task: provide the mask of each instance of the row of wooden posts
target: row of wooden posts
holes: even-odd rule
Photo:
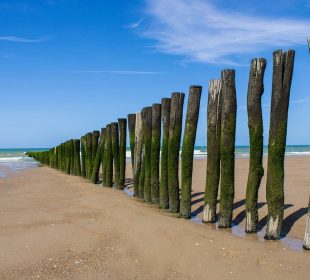
[[[173,213],[177,213],[184,218],[191,218],[191,201],[193,158],[202,86],[190,86],[181,154],[181,186],[179,186],[179,157],[181,142],[184,94],[178,92],[172,93],[171,98],[163,98],[160,104],[154,104],[135,114],[128,114],[128,125],[132,163],[134,196],[147,202],[154,204]],[[218,226],[222,228],[232,227],[235,174],[235,137],[237,104],[236,99],[235,70],[222,70],[221,79],[209,81],[207,124],[207,171],[203,215],[202,220],[206,223],[215,223],[217,219],[217,200],[220,195]],[[95,183],[99,183],[99,169],[102,168],[102,186],[125,189],[126,147],[126,137],[127,119],[123,118],[109,124],[99,132],[88,133],[79,139],[70,140],[46,152],[32,152],[28,154],[41,162],[66,173],[84,177]],[[295,53],[292,49],[285,52],[278,50],[273,53],[273,68],[271,110],[268,151],[267,192],[268,218],[265,239],[275,240],[280,238],[284,211],[284,158],[286,141],[288,109]],[[249,78],[247,103],[250,144],[250,160],[246,196],[246,217],[245,230],[248,234],[257,232],[258,216],[257,200],[259,187],[264,174],[263,163],[263,125],[261,99],[264,89],[264,74],[266,66],[266,60],[262,58],[252,59]],[[305,238],[305,248],[310,249],[310,223]]]

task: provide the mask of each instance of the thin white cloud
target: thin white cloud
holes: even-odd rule
[[[164,72],[150,71],[145,71],[127,70],[80,70],[76,71],[69,71],[64,73],[79,74],[108,74],[125,75],[158,75],[165,74]]]
[[[145,24],[140,34],[157,42],[156,48],[165,53],[185,56],[189,60],[211,63],[236,64],[236,56],[240,56],[244,54],[267,50],[272,48],[293,47],[300,44],[305,44],[306,37],[309,36],[310,24],[310,20],[302,20],[283,18],[269,18],[258,15],[251,15],[229,10],[222,9],[214,3],[217,1],[205,0],[155,0],[146,0],[147,4],[146,13],[149,18],[148,24]]]
[[[33,39],[26,38],[14,36],[0,36],[0,41],[12,42],[19,43],[38,43],[47,41],[50,38],[46,37],[45,37]]]

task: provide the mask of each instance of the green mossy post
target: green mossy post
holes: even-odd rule
[[[168,209],[169,207],[168,183],[168,149],[169,131],[170,115],[171,99],[169,98],[162,98],[161,102],[162,116],[162,145],[161,149],[160,172],[160,182],[159,207],[163,209]]]
[[[231,227],[234,195],[234,182],[235,160],[235,141],[236,119],[236,113],[237,107],[235,83],[235,71],[230,69],[224,71],[223,69],[221,78],[222,82],[221,101],[222,99],[221,120],[221,140],[220,144],[221,166],[221,181],[220,204],[220,211],[219,228],[224,228]]]
[[[294,62],[295,53],[292,49],[286,52],[279,50],[273,53],[273,68],[272,91],[271,109],[268,153],[268,165],[266,191],[268,210],[268,216],[266,233],[264,238],[268,240],[276,240],[280,238],[280,233],[282,228],[284,209],[284,157],[286,144],[287,126],[288,111],[289,105],[290,92]]]
[[[133,178],[134,194],[136,197],[140,197],[139,186],[139,180],[141,171],[142,157],[142,129],[142,114],[143,113],[140,112],[136,113],[135,122],[135,134],[134,159]]]
[[[80,176],[81,176],[81,169],[80,152],[80,141],[79,139],[75,139],[74,142],[74,161],[75,175]]]
[[[114,187],[118,189],[119,189],[120,169],[120,163],[119,144],[119,132],[118,123],[116,122],[112,122],[111,125],[111,132],[112,148],[112,152],[114,164]]]
[[[169,211],[172,213],[178,213],[180,209],[179,184],[179,158],[180,146],[182,127],[183,107],[184,101],[184,93],[172,93],[171,100],[170,118],[169,131],[168,154],[168,181],[169,203]]]
[[[135,145],[135,132],[136,118],[136,114],[128,114],[128,124],[129,136],[130,146],[131,154],[132,170],[132,174],[134,174],[134,163]]]
[[[259,185],[264,174],[263,161],[263,123],[261,102],[261,98],[264,91],[264,74],[266,66],[266,60],[263,58],[256,58],[251,60],[251,66],[249,78],[248,89],[247,102],[248,122],[250,142],[250,160],[248,177],[246,195],[246,216],[245,231],[248,233],[257,233],[258,214],[257,205]]]
[[[151,156],[151,200],[153,204],[159,204],[159,176],[160,154],[160,149],[161,127],[161,104],[153,104],[152,107],[152,123]]]
[[[105,186],[106,182],[106,175],[105,160],[105,156],[106,138],[106,128],[102,128],[101,131],[101,159],[102,177],[102,185]]]
[[[70,173],[71,162],[70,159],[71,161],[70,154],[70,141],[66,141],[65,146],[65,152],[66,162],[65,173],[69,175]]]
[[[90,181],[92,176],[94,164],[97,152],[98,146],[99,143],[98,143],[100,135],[100,131],[96,130],[97,131],[93,131],[92,136],[92,144],[91,142],[92,150],[91,161],[90,174],[90,179],[89,177]]]
[[[207,157],[206,180],[204,200],[204,207],[203,211],[202,220],[205,223],[216,223],[216,213],[217,201],[220,178],[220,146],[221,124],[221,80],[210,80],[209,84],[208,93],[207,125]]]
[[[151,157],[152,135],[152,107],[145,107],[147,108],[143,108],[142,113],[143,135],[144,150],[145,168],[144,189],[144,200],[147,204],[152,202],[151,197]]]
[[[93,137],[91,132],[90,132],[86,134],[85,138],[85,154],[86,172],[86,178],[89,179],[91,178],[92,160],[92,139]]]
[[[112,187],[113,181],[113,164],[112,145],[111,127],[111,123],[106,126],[106,136],[105,155],[104,153],[105,159],[105,169],[106,177],[105,186],[108,187]]]
[[[144,194],[145,178],[145,152],[143,147],[141,158],[142,156],[141,163],[141,168],[139,178],[139,197],[140,199],[144,199]]]
[[[119,134],[119,139],[120,137],[119,144],[119,148],[120,168],[119,187],[119,189],[124,189],[125,187],[126,164],[126,142],[127,134],[126,136],[127,126],[127,119],[125,118],[120,118],[119,120],[118,118]]]
[[[181,191],[180,212],[180,216],[187,219],[191,218],[191,200],[192,182],[193,160],[194,150],[198,120],[202,87],[200,86],[191,86],[189,92],[187,111],[186,118],[184,134],[182,147],[181,174],[182,174]]]
[[[304,238],[303,248],[306,250],[310,250],[310,198],[309,196],[308,211],[306,226]]]
[[[81,176],[85,178],[86,176],[86,162],[85,145],[86,145],[85,142],[85,136],[82,136],[80,141],[81,145]]]
[[[99,171],[101,162],[102,150],[102,139],[103,135],[101,133],[99,140],[96,142],[98,142],[97,149],[95,157],[93,164],[92,172],[91,181],[93,184],[97,184],[99,180]]]
[[[76,175],[75,172],[75,168],[74,153],[74,140],[72,139],[70,140],[69,141],[69,149],[70,165],[70,174],[75,175]]]

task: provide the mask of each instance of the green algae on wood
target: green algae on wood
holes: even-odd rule
[[[105,186],[106,180],[106,176],[105,159],[105,155],[106,137],[106,128],[102,128],[101,131],[101,163],[102,181],[102,185]]]
[[[112,147],[112,151],[114,166],[114,186],[115,188],[119,188],[120,170],[120,163],[119,144],[119,132],[118,123],[116,122],[112,122],[111,125],[111,133]]]
[[[111,129],[111,124],[108,124],[106,127],[106,139],[104,156],[105,158],[105,170],[106,176],[105,174],[106,179],[105,184],[106,187],[112,187],[113,179],[113,161],[112,148]]]
[[[271,109],[269,134],[268,155],[266,194],[268,209],[268,215],[266,233],[264,238],[268,240],[279,240],[282,227],[284,210],[284,159],[286,143],[288,111],[289,105],[290,92],[294,63],[295,51],[291,50],[282,53],[282,50],[278,50],[273,53],[273,69],[272,86]]]
[[[140,199],[144,199],[144,195],[145,179],[145,151],[143,146],[142,150],[141,159],[141,168],[139,178],[139,197]]]
[[[85,146],[85,136],[82,136],[80,141],[81,145],[81,176],[85,178],[86,176],[86,163]]]
[[[235,71],[230,69],[224,71],[223,69],[221,77],[222,83],[221,100],[222,104],[221,113],[221,134],[220,149],[221,171],[221,176],[220,180],[221,184],[220,189],[220,204],[219,227],[224,228],[231,227],[233,210],[234,190],[235,155],[235,141],[236,119],[236,111],[237,107],[235,83]]]
[[[97,152],[98,147],[98,143],[100,135],[100,132],[98,130],[94,130],[92,134],[92,141],[91,145],[92,147],[91,162],[89,178],[91,180],[92,175],[93,171],[94,164]]]
[[[169,207],[168,183],[168,147],[169,133],[170,113],[171,99],[169,98],[162,98],[161,102],[162,116],[162,145],[161,149],[160,170],[160,180],[159,203],[159,207],[163,209],[168,209]]]
[[[135,122],[135,136],[134,157],[133,178],[134,195],[139,198],[139,179],[141,171],[142,159],[142,144],[143,146],[142,139],[143,138],[142,131],[142,114],[143,113],[140,112],[136,113]],[[144,188],[143,191],[144,193]]]
[[[204,207],[203,211],[202,220],[205,223],[216,223],[216,212],[218,193],[220,178],[220,146],[221,124],[221,80],[210,80],[209,84],[208,93],[207,125],[207,157],[206,180],[204,200]]]
[[[120,189],[124,189],[125,185],[126,164],[126,141],[127,135],[126,137],[127,125],[127,119],[125,118],[120,118],[119,120],[118,118],[119,134],[119,139],[120,137],[119,144],[119,150],[120,164],[120,168],[119,187]]]
[[[75,175],[80,176],[81,176],[81,169],[80,152],[80,141],[79,139],[75,139],[74,142],[74,159],[75,165],[74,163],[75,169]]]
[[[130,145],[131,156],[132,170],[132,174],[134,174],[134,163],[135,145],[135,132],[136,118],[136,114],[128,114],[128,118],[127,116],[128,122],[129,137]]]
[[[257,233],[258,214],[257,205],[259,185],[264,174],[263,163],[263,123],[261,102],[261,98],[264,91],[264,74],[266,66],[266,60],[263,58],[254,58],[251,62],[248,87],[247,104],[248,121],[250,144],[250,159],[246,195],[246,205],[245,210],[246,216],[245,231],[248,233]]]
[[[160,153],[160,149],[161,127],[161,104],[153,104],[152,107],[152,133],[151,138],[152,136],[151,143],[151,200],[153,204],[159,204],[159,175]]]
[[[92,171],[91,182],[96,185],[99,180],[99,171],[101,162],[102,152],[102,139],[103,135],[101,134],[100,133],[100,137],[98,141],[97,149],[94,161],[93,162],[93,166]]]
[[[143,132],[144,160],[145,164],[144,191],[144,201],[147,203],[151,203],[151,156],[152,136],[152,107],[147,107],[142,109],[142,122]]]
[[[171,98],[170,120],[169,129],[168,155],[168,181],[169,203],[169,211],[172,213],[178,213],[180,209],[179,184],[179,158],[180,146],[182,127],[183,107],[184,101],[184,93],[172,93]]]
[[[182,145],[181,162],[181,174],[182,178],[181,185],[180,216],[187,219],[191,218],[191,200],[192,182],[193,160],[194,150],[198,120],[202,87],[200,86],[191,86],[189,92],[188,102],[184,133],[183,141]]]

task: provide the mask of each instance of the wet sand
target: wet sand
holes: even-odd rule
[[[291,249],[285,242],[260,241],[255,236],[244,238],[236,236],[229,230],[216,230],[211,226],[202,225],[189,220],[179,219],[153,206],[144,204],[123,192],[92,185],[82,178],[66,175],[46,167],[22,171],[17,175],[0,179],[0,279],[163,279],[308,279],[310,253]],[[306,208],[310,191],[310,157],[287,157],[285,188],[286,194],[285,227],[284,234],[289,238],[303,239],[306,217]],[[244,220],[244,202],[248,165],[248,159],[237,159],[236,164],[236,190],[234,220],[242,230]],[[195,160],[193,179],[193,214],[200,214],[202,208],[206,160]],[[259,214],[263,233],[267,210],[265,203],[265,176],[260,191],[260,207]],[[127,178],[131,178],[131,172],[128,167]]]

